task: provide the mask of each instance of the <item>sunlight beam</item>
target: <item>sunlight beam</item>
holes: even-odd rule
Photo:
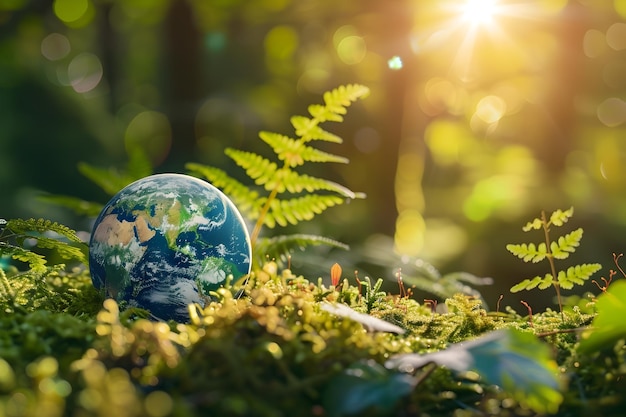
[[[466,0],[461,9],[461,15],[463,20],[474,26],[488,24],[492,23],[494,15],[497,13],[497,0]]]

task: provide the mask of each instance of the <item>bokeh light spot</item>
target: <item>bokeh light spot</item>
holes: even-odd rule
[[[594,58],[600,56],[605,52],[607,48],[606,39],[605,35],[601,31],[594,29],[589,29],[585,34],[583,40],[583,50],[586,56],[590,58]]]
[[[507,106],[505,102],[502,98],[493,95],[489,95],[481,99],[477,105],[476,110],[476,115],[482,120],[487,123],[494,123],[498,121],[502,118],[506,111]]]
[[[617,13],[624,19],[626,19],[626,2],[623,0],[613,0],[614,8]]]
[[[400,56],[394,56],[388,60],[388,67],[392,70],[399,70],[403,68],[403,62]]]
[[[284,25],[280,25],[271,29],[266,36],[264,42],[266,53],[269,58],[281,60],[287,59],[291,57],[297,48],[299,42],[298,35],[292,27]]]
[[[135,116],[127,126],[125,134],[125,143],[126,147],[129,151],[138,147],[146,152],[153,164],[156,165],[163,161],[169,151],[171,143],[171,128],[168,118],[162,113],[155,111],[144,111]]]
[[[608,45],[615,50],[622,50],[626,49],[626,23],[620,22],[614,24],[610,26],[606,33],[606,40]]]
[[[369,127],[364,127],[357,131],[354,137],[354,142],[355,146],[360,152],[367,153],[371,153],[377,151],[381,143],[380,133],[376,129]]]
[[[172,412],[173,408],[173,402],[169,394],[165,392],[161,391],[154,391],[147,395],[145,399],[145,409],[148,416],[153,417],[163,417],[168,415]]]
[[[41,45],[41,52],[44,57],[50,61],[54,61],[62,59],[66,57],[70,53],[71,49],[70,43],[67,37],[61,34],[57,33],[53,33],[43,38]]]
[[[55,0],[53,7],[54,12],[58,19],[69,25],[77,23],[82,19],[87,16],[91,6],[89,0]]]
[[[76,92],[81,93],[85,93],[94,89],[101,81],[103,74],[103,69],[100,60],[96,55],[89,53],[82,53],[73,58],[68,67],[68,75],[69,83]]]
[[[418,255],[424,245],[425,226],[425,222],[423,217],[419,211],[415,210],[403,210],[398,216],[396,223],[396,229],[394,239],[397,252],[407,255]]]
[[[355,65],[361,62],[365,58],[367,51],[366,45],[364,40],[361,36],[351,35],[353,36],[348,36],[342,39],[337,46],[337,52],[340,59],[346,64],[351,65]]]
[[[605,99],[597,108],[597,117],[603,124],[609,127],[616,127],[626,121],[626,102],[616,97]]]

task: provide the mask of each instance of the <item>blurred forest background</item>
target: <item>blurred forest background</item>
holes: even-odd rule
[[[138,145],[148,154],[156,172],[184,172],[184,162],[202,162],[238,175],[239,169],[222,153],[226,146],[267,154],[268,150],[256,136],[260,129],[291,135],[290,115],[306,113],[307,104],[321,102],[321,93],[342,84],[359,83],[371,88],[371,96],[351,108],[344,124],[326,127],[346,141],[327,150],[350,157],[351,163],[311,174],[329,177],[367,195],[367,199],[329,210],[311,224],[302,224],[302,230],[325,235],[352,245],[351,253],[321,254],[315,274],[326,277],[331,263],[363,260],[397,269],[403,255],[423,258],[444,272],[466,271],[479,276],[492,276],[497,285],[487,299],[492,303],[513,284],[526,277],[548,272],[544,266],[525,266],[505,250],[505,243],[541,241],[541,234],[524,234],[520,227],[544,210],[575,207],[574,226],[586,229],[582,245],[572,262],[601,262],[605,267],[601,275],[608,276],[613,254],[626,250],[626,0],[615,0],[210,0],[0,0],[0,217],[46,217],[89,232],[90,221],[37,198],[44,193],[62,194],[105,203],[109,198],[78,172],[81,160],[95,166],[123,168],[129,150]],[[309,255],[294,255],[294,263]]]

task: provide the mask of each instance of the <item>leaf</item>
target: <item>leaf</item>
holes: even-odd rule
[[[295,132],[302,142],[308,142],[314,140],[318,140],[340,144],[344,141],[342,138],[321,128],[318,124],[317,119],[313,119],[303,116],[292,116],[291,122],[295,130]]]
[[[301,250],[311,246],[318,246],[322,245],[349,251],[349,246],[344,243],[338,241],[327,237],[308,234],[292,234],[290,235],[281,235],[268,238],[263,238],[258,241],[255,251],[260,264],[267,258],[272,259],[274,258],[286,261],[289,254],[296,249]]]
[[[510,292],[515,293],[524,290],[530,290],[536,287],[542,290],[547,288],[553,285],[554,279],[552,275],[548,273],[543,277],[537,276],[531,279],[526,279],[517,284],[510,288]]]
[[[236,164],[245,169],[247,175],[254,180],[257,185],[263,185],[273,181],[278,168],[277,164],[255,153],[230,148],[226,148],[225,154],[234,160]]]
[[[362,324],[367,331],[374,332],[384,332],[400,334],[404,334],[405,330],[398,326],[378,318],[365,314],[357,312],[345,304],[337,303],[332,304],[328,302],[322,302],[320,306],[321,309],[337,316],[348,318]]]
[[[303,196],[285,200],[273,200],[270,209],[269,213],[275,222],[283,227],[290,223],[294,225],[300,222],[312,219],[316,214],[320,214],[328,208],[337,205],[342,204],[345,200],[335,195],[327,195],[309,194]],[[270,224],[266,223],[271,228]]]
[[[580,228],[557,239],[559,240],[551,242],[551,252],[554,258],[559,259],[566,259],[570,253],[574,253],[576,249],[580,244],[580,239],[581,241],[584,229]]]
[[[372,360],[357,362],[337,375],[331,378],[323,394],[323,404],[330,417],[338,417],[348,415],[357,415],[370,408],[387,415],[393,410],[399,399],[411,393],[417,383],[416,379],[409,375],[403,373],[391,372]]]
[[[231,177],[224,171],[217,168],[195,163],[188,163],[184,166],[191,174],[207,180],[213,185],[221,189],[225,194],[229,196],[242,214],[251,219],[255,219],[259,216],[264,200],[259,198],[259,193],[250,189],[249,187]]]
[[[30,269],[38,273],[43,273],[46,269],[46,259],[41,255],[20,247],[18,246],[10,245],[4,242],[0,242],[0,255],[5,255],[22,262],[28,263]]]
[[[286,190],[292,193],[299,193],[305,190],[311,192],[322,190],[331,191],[350,199],[363,198],[365,196],[361,193],[356,193],[341,185],[331,181],[303,174],[299,174],[294,171],[288,171],[280,178],[282,179],[283,187],[279,187],[279,193]]]
[[[561,288],[566,289],[572,289],[574,284],[579,285],[583,285],[585,281],[589,279],[595,272],[599,271],[603,267],[599,264],[595,263],[593,264],[583,264],[569,267],[566,272],[560,271],[557,275],[557,279]]]
[[[556,413],[563,398],[560,389],[557,364],[551,357],[549,347],[541,342],[532,334],[511,328],[493,332],[472,341],[455,344],[445,350],[423,355],[417,354],[403,354],[392,357],[386,364],[387,368],[411,371],[432,362],[460,373],[472,370],[478,373],[487,384],[497,385],[510,394],[518,401],[538,413]]]
[[[67,208],[79,215],[83,215],[91,217],[96,217],[101,211],[103,207],[103,204],[94,202],[86,201],[77,197],[61,195],[45,195],[39,197],[40,200],[49,203]]]
[[[626,281],[620,280],[610,285],[605,293],[602,293],[597,299],[595,306],[598,312],[591,325],[591,330],[587,331],[582,334],[582,339],[578,347],[578,351],[585,354],[612,349],[617,341],[626,337],[626,326],[624,320],[626,316]]]
[[[82,240],[77,235],[75,231],[64,225],[44,219],[31,219],[26,220],[22,219],[10,219],[5,227],[17,234],[27,234],[30,232],[44,233],[49,232],[53,232],[63,236],[69,240],[76,243],[82,243]]]
[[[573,215],[574,210],[572,206],[571,208],[565,211],[560,210],[560,209],[555,211],[551,214],[550,219],[548,223],[555,226],[561,226],[569,220]]]
[[[265,142],[272,147],[273,151],[277,154],[278,158],[286,163],[289,167],[294,167],[302,165],[306,162],[324,162],[349,163],[347,158],[331,154],[306,145],[302,140],[295,140],[286,136],[275,133],[263,131],[259,133],[259,137]]]
[[[506,245],[506,249],[513,254],[525,262],[531,262],[536,263],[546,258],[548,254],[546,244],[542,242],[538,246],[533,243],[527,244],[510,244]]]
[[[526,232],[532,230],[537,230],[543,227],[543,222],[540,218],[536,218],[531,222],[529,222],[521,229]]]

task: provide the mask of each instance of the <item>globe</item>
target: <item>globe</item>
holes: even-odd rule
[[[204,306],[210,298],[209,293],[221,287],[230,275],[236,280],[250,273],[251,257],[250,239],[242,217],[233,203],[219,190],[207,182],[183,174],[157,174],[139,180],[125,187],[105,205],[94,224],[89,246],[89,261],[92,280],[95,287],[105,292],[107,297],[113,298],[123,307],[138,307],[148,310],[155,320],[189,321],[188,306],[192,302]]]

